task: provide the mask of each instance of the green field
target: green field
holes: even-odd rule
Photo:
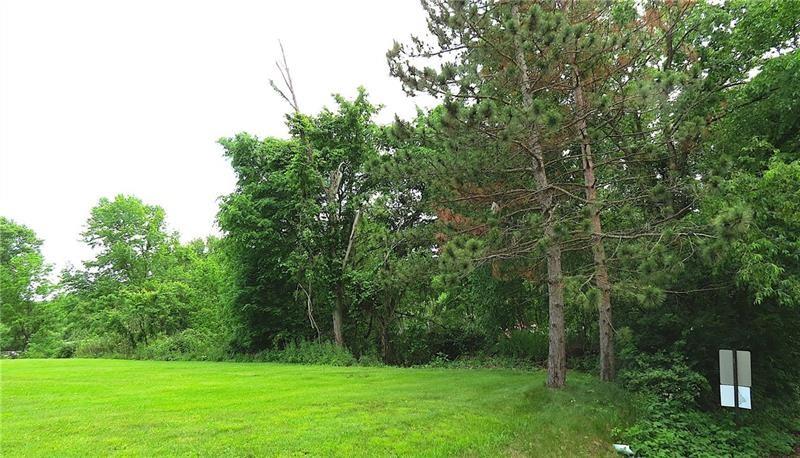
[[[544,372],[490,370],[418,369],[308,366],[253,363],[169,362],[76,359],[72,360],[2,360],[2,456],[154,456],[179,455],[228,456],[499,456],[596,456],[609,454],[611,429],[625,420],[624,395],[613,386],[599,384],[595,378],[572,372],[566,390],[554,391],[544,388]]]

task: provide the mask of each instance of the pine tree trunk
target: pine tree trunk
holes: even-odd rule
[[[591,141],[588,131],[586,117],[587,112],[582,85],[578,71],[574,68],[575,84],[574,92],[578,118],[578,126],[581,138],[581,147],[586,200],[590,213],[591,241],[595,272],[595,283],[600,292],[598,299],[600,360],[600,379],[606,381],[611,381],[615,376],[611,295],[611,288],[606,261],[606,256],[602,236],[602,227],[599,207],[597,200],[596,178],[591,147]]]
[[[547,386],[551,388],[562,388],[566,380],[566,349],[564,303],[564,286],[561,261],[561,247],[555,233],[555,209],[552,191],[548,181],[538,128],[534,123],[531,127],[529,147],[533,157],[533,171],[539,203],[544,219],[544,235],[546,243],[549,319],[549,341]],[[522,44],[517,38],[516,47],[516,58],[520,71],[523,101],[527,109],[531,109],[533,105],[533,89],[528,72]],[[515,3],[512,8],[515,19],[519,24],[518,7]]]
[[[566,349],[564,303],[564,287],[561,262],[561,248],[557,241],[553,241],[547,250],[548,291],[549,313],[549,342],[548,363],[547,386],[551,388],[560,388],[564,386],[566,379]],[[555,235],[552,225],[544,230],[546,237],[550,238]]]

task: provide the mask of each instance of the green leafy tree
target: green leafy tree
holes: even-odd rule
[[[323,110],[318,116],[307,116],[297,112],[287,117],[292,139],[282,140],[271,138],[262,141],[245,134],[221,141],[239,179],[236,191],[224,199],[219,215],[220,224],[232,242],[241,260],[243,294],[240,298],[240,307],[248,313],[259,338],[256,347],[268,345],[284,331],[294,336],[312,337],[301,330],[304,317],[318,338],[324,325],[316,316],[320,310],[331,312],[330,329],[337,344],[344,346],[348,311],[348,274],[358,247],[356,242],[361,214],[374,186],[364,171],[364,165],[377,155],[375,135],[377,130],[371,119],[376,110],[367,100],[366,93],[361,90],[352,102],[336,95],[337,111]],[[270,328],[268,316],[274,316],[274,327]],[[281,291],[271,296],[268,291]]]
[[[192,307],[190,303],[191,291],[184,279],[170,274],[177,262],[176,251],[179,247],[177,234],[166,232],[164,211],[160,207],[145,204],[136,197],[120,195],[111,200],[103,197],[92,211],[82,238],[97,254],[95,258],[85,262],[83,270],[65,272],[62,282],[66,295],[73,295],[73,300],[64,299],[68,315],[75,324],[78,338],[94,335],[111,335],[121,338],[121,353],[131,352],[141,345],[146,345],[159,335],[175,333],[189,326]]]
[[[50,289],[50,284],[47,278],[50,268],[44,261],[41,251],[42,242],[31,229],[4,217],[0,217],[0,322],[2,326],[2,349],[25,351],[32,337],[37,333],[46,322],[49,314],[44,300]]]
[[[165,215],[163,209],[157,206],[143,204],[137,197],[118,195],[112,201],[104,197],[91,211],[86,230],[82,233],[83,241],[90,247],[98,251],[96,258],[85,264],[92,275],[113,279],[126,284],[139,284],[153,276],[163,255],[175,246],[176,236],[165,231]]]

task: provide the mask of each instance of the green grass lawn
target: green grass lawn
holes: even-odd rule
[[[610,431],[626,419],[624,394],[588,375],[570,372],[567,389],[555,392],[544,387],[544,372],[523,372],[496,370],[417,369],[309,366],[255,363],[171,362],[75,359],[71,360],[5,360],[0,363],[2,374],[1,455],[6,456],[154,456],[177,455],[227,456],[599,456],[610,455]]]

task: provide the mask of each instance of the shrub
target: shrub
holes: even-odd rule
[[[479,330],[467,328],[445,328],[440,326],[430,327],[424,322],[410,322],[392,338],[394,359],[393,363],[406,366],[423,365],[428,364],[438,354],[442,355],[449,360],[476,355],[486,346],[486,337]]]
[[[617,431],[620,440],[629,444],[638,456],[652,457],[693,456],[763,456],[771,454],[786,454],[791,452],[794,439],[786,431],[788,426],[774,420],[769,413],[738,412],[745,421],[738,424],[734,421],[734,413],[728,410],[701,411],[698,405],[698,399],[711,390],[707,379],[690,367],[682,355],[661,353],[655,355],[641,354],[632,359],[620,374],[619,379],[625,388],[637,394],[636,402],[637,421],[625,430]],[[785,413],[776,412],[774,416],[785,417]]]
[[[427,343],[427,331],[425,327],[415,322],[411,322],[392,338],[394,359],[393,362],[398,364],[407,366],[423,364],[429,362],[433,354]]]
[[[152,341],[148,345],[137,348],[136,357],[140,359],[169,360],[219,360],[224,359],[224,345],[219,336],[198,330],[192,329],[187,329],[178,333],[168,336],[162,336]]]
[[[376,351],[371,351],[363,354],[358,358],[358,365],[361,366],[379,367],[385,365]]]
[[[74,356],[80,358],[101,358],[105,357],[110,358],[121,357],[123,358],[129,356],[131,352],[129,346],[119,338],[115,336],[97,336],[91,338],[79,341],[75,347]]]
[[[427,364],[422,367],[442,367],[460,369],[503,369],[530,370],[536,370],[541,367],[536,364],[529,361],[511,357],[499,356],[480,355],[460,358],[453,360],[448,360],[441,354],[436,356]]]
[[[572,356],[568,356],[567,363],[568,368],[588,373],[599,373],[599,356],[595,353],[590,353],[586,354]]]
[[[346,349],[330,342],[321,342],[321,343],[305,341],[300,341],[299,343],[289,342],[283,349],[277,350],[266,350],[256,355],[255,359],[261,361],[287,363],[310,364],[340,366],[351,366],[357,363],[356,358]]]
[[[623,440],[629,443],[638,456],[648,457],[703,456],[709,457],[716,456],[761,456],[765,454],[760,448],[753,429],[749,427],[737,428],[733,421],[715,417],[711,414],[692,409],[679,409],[673,404],[665,404],[651,400],[644,403],[644,416],[624,432]]]
[[[431,359],[426,366],[429,367],[439,367],[439,368],[448,366],[450,362],[445,354],[440,352],[434,355]]]
[[[59,333],[45,330],[40,330],[30,340],[27,350],[24,354],[26,358],[68,358],[72,357],[76,350],[76,346],[75,342],[65,342]]]
[[[514,329],[509,334],[501,337],[496,346],[496,351],[497,355],[538,363],[546,361],[548,354],[549,343],[547,334],[539,331],[523,329]]]
[[[661,354],[652,355],[643,354],[636,357],[620,375],[620,383],[631,391],[645,393],[658,397],[659,402],[675,404],[676,408],[691,408],[696,406],[696,401],[704,391],[710,390],[710,386],[706,378],[691,369],[686,362],[685,358],[677,354]]]

